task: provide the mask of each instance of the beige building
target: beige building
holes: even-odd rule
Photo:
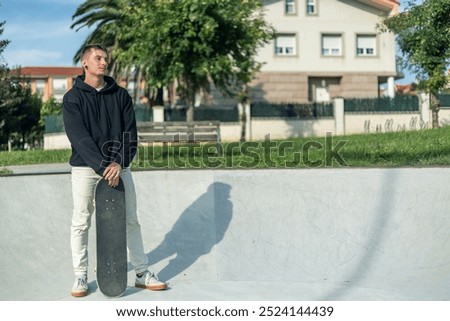
[[[352,98],[357,97],[378,97],[380,93],[380,85],[387,83],[389,96],[394,96],[394,81],[397,76],[395,44],[394,34],[390,33],[382,33],[376,28],[382,18],[396,14],[398,10],[398,2],[390,0],[286,0],[280,1],[264,0],[267,21],[276,29],[276,39],[259,51],[259,60],[265,64],[252,85],[253,101],[290,102],[328,102],[334,97]]]

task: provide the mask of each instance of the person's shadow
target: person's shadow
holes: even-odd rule
[[[215,182],[209,186],[207,192],[202,195],[185,210],[183,212],[160,244],[148,254],[149,265],[155,264],[167,258],[176,254],[162,270],[158,274],[159,279],[163,281],[169,280],[181,273],[194,263],[198,258],[210,252],[214,245],[220,242],[223,238],[232,218],[232,214],[233,206],[230,200],[230,194],[231,186],[227,184],[219,182]]]

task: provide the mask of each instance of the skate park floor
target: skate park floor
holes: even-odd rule
[[[322,169],[223,170],[176,170],[136,171],[133,175],[137,192],[139,214],[145,250],[148,256],[151,270],[170,286],[167,290],[156,292],[134,288],[134,272],[129,264],[128,287],[123,296],[113,300],[134,301],[416,301],[445,301],[450,299],[450,199],[448,195],[450,168],[353,168]],[[1,275],[0,301],[90,301],[109,300],[98,290],[95,280],[95,224],[93,219],[89,237],[89,295],[83,298],[71,298],[70,292],[74,279],[71,263],[70,244],[70,225],[72,210],[70,167],[65,164],[11,167],[15,175],[1,177],[0,206],[1,212],[0,241]]]

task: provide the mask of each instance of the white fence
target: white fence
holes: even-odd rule
[[[418,130],[431,127],[431,114],[429,100],[424,93],[419,98],[419,112],[410,112],[350,113],[344,113],[344,98],[335,98],[333,102],[334,117],[326,117],[306,119],[272,118],[263,119],[247,117],[246,130],[246,140],[253,141],[265,140],[269,135],[271,139],[283,139],[301,137],[322,137],[329,133],[336,135],[346,135],[367,133]],[[241,137],[242,124],[238,122],[231,123],[227,122],[221,122],[221,141],[239,141]],[[44,134],[44,149],[66,149],[71,147],[65,133]],[[450,107],[442,107],[439,113],[439,119],[442,126],[450,124]],[[157,121],[163,121],[163,114],[161,108],[153,108],[153,119]],[[246,114],[250,116],[250,106],[245,106]],[[245,109],[240,107],[241,112]]]

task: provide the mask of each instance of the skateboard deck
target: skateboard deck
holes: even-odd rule
[[[121,179],[118,186],[114,188],[109,186],[107,180],[102,179],[97,183],[95,195],[96,223],[96,242],[97,265],[96,272],[98,287],[103,294],[108,297],[117,297],[123,294],[127,286],[127,257],[126,234],[126,218],[125,191],[123,183]]]

